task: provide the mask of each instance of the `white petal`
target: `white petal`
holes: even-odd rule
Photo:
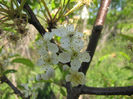
[[[55,77],[55,70],[53,68],[49,68],[46,72],[46,74],[48,78],[49,79]]]
[[[65,48],[69,48],[70,46],[70,39],[67,37],[63,37],[63,39],[62,37],[60,41],[61,43],[61,47]]]
[[[74,25],[69,25],[66,27],[67,31],[72,32],[74,32]]]
[[[29,95],[28,91],[24,93],[26,94],[23,96],[27,98]]]
[[[42,40],[38,40],[36,43],[38,46],[43,45],[43,40],[41,39]]]
[[[42,56],[47,56],[48,52],[47,52],[45,47],[41,48],[38,50],[38,53]]]
[[[59,52],[58,51],[59,49],[56,44],[48,42],[50,43],[46,44],[48,45],[48,50],[52,52],[53,53]]]
[[[71,82],[73,88],[74,87],[75,87],[79,85],[79,83],[75,82]]]
[[[60,61],[58,61],[58,57],[54,52],[51,57],[51,60],[52,64],[56,64]]]
[[[81,65],[81,61],[80,63],[79,59],[73,59],[70,64],[71,64],[71,69],[77,71],[78,71]]]
[[[71,72],[70,77],[71,75],[70,79],[71,77],[71,82],[73,87],[79,85],[80,84],[84,84],[85,82],[85,77],[83,73],[81,72],[71,70]]]
[[[66,82],[70,82],[71,78],[70,77],[72,76],[68,75],[65,77]]]
[[[74,35],[75,38],[79,38],[79,39],[83,37],[83,33],[79,32],[76,32]]]
[[[41,75],[39,73],[37,76],[36,74],[36,79],[37,81],[41,80]]]
[[[71,46],[74,50],[79,51],[84,47],[84,42],[80,39],[73,39],[71,43]]]
[[[45,71],[49,68],[48,64],[47,66],[42,66],[44,67],[40,68],[40,71]],[[51,66],[51,65],[50,64],[50,66]]]
[[[80,56],[80,60],[83,62],[89,62],[90,60],[90,54],[86,52],[82,52]]]
[[[67,32],[65,28],[66,27],[61,27],[57,29],[55,29],[51,32],[54,32],[55,35],[61,37],[62,37],[66,36]]]
[[[69,70],[70,67],[67,65],[63,65],[63,69],[64,71]]]
[[[65,63],[70,62],[71,56],[71,54],[67,52],[62,52],[64,53],[60,53],[58,58],[60,62]]]
[[[44,39],[46,41],[51,40],[53,36],[53,33],[49,32],[47,32],[46,34],[45,32]]]
[[[39,66],[43,66],[45,63],[43,59],[41,58],[40,57],[37,61],[37,65]]]

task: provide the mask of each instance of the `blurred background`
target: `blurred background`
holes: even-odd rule
[[[89,69],[86,76],[86,85],[96,87],[105,87],[126,86],[133,85],[133,16],[133,0],[112,0],[111,6],[110,6],[105,23],[96,51]],[[24,32],[18,30],[14,28],[9,28],[9,26],[0,26],[0,47],[4,46],[3,49],[5,49],[4,55],[1,58],[0,62],[4,62],[3,64],[11,60],[10,57],[22,57],[26,59],[34,66],[28,66],[28,64],[8,64],[8,67],[5,66],[6,69],[11,69],[16,70],[16,72],[7,74],[9,79],[17,86],[21,89],[21,83],[29,83],[29,87],[33,87],[35,83],[33,80],[36,74],[39,73],[39,69],[36,65],[36,60],[38,59],[37,50],[35,43],[35,41],[41,37],[37,30],[30,24],[27,24],[26,28]],[[94,0],[93,2],[82,6],[76,9],[70,14],[66,17],[61,18],[56,25],[59,26],[65,24],[74,24],[76,30],[84,33],[84,37],[86,46],[87,46],[93,25],[94,24],[100,3],[101,0]],[[62,87],[61,87],[53,83],[51,84],[47,83],[38,86],[43,86],[42,89],[38,89],[38,95],[35,99],[65,99],[66,95],[66,90]],[[29,3],[34,12],[37,16],[41,23],[46,29],[48,26],[43,15],[44,10],[43,6],[39,2],[39,0],[31,0]],[[8,85],[3,83],[4,84],[0,84],[0,99],[20,99],[15,94],[14,96],[12,89]],[[79,99],[132,99],[133,96],[107,96],[85,95],[81,95]],[[57,11],[60,4],[61,0],[45,0],[50,11],[53,15]],[[80,0],[79,1],[71,0],[69,5],[67,9],[68,11],[76,6]],[[61,74],[57,69],[56,79],[60,79]],[[0,17],[2,17],[1,13]],[[11,0],[4,0],[9,1]],[[86,1],[88,0],[83,0]]]

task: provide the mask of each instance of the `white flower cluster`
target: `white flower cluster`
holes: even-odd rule
[[[32,86],[33,87],[30,86],[31,84],[25,83],[26,84],[21,84],[21,87],[23,87],[23,89],[21,89],[23,94],[24,94],[24,97],[27,98],[28,98],[30,95],[32,99],[36,99],[37,95],[38,95],[38,91],[35,90],[38,90],[40,87],[41,91],[43,87],[41,87],[45,85],[41,83],[32,84]]]
[[[89,62],[90,60],[90,56],[88,52],[82,50],[84,46],[83,34],[81,32],[75,31],[74,27],[73,25],[69,25],[65,27],[63,27],[63,26],[57,29],[53,29],[52,32],[47,32],[44,36],[44,38],[38,41],[37,44],[39,48],[38,51],[40,55],[40,60],[39,58],[37,64],[43,68],[41,69],[45,71],[45,73],[44,74],[40,74],[36,76],[37,81],[38,80],[42,79],[44,80],[48,80],[54,77],[55,75],[54,65],[58,65],[58,63],[61,63],[63,68],[63,70],[69,70],[69,74],[67,75],[66,76],[66,81],[71,82],[72,86],[76,86],[80,84],[84,84],[85,82],[85,77],[83,73],[82,72],[78,72],[79,68],[81,67],[81,63],[84,62]],[[70,63],[70,66],[67,65],[67,63]],[[58,37],[59,39],[56,38]]]

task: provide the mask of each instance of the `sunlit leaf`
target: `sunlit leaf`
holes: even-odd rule
[[[16,58],[12,60],[12,63],[20,63],[29,67],[34,67],[34,65],[30,59],[22,58]]]
[[[3,46],[1,47],[0,48],[0,54],[2,51]]]
[[[66,93],[64,89],[62,88],[60,88],[60,91],[63,96],[66,96]]]
[[[127,59],[130,60],[131,59],[130,56],[129,56],[125,53],[123,52],[121,52],[119,53]]]
[[[93,2],[98,8],[98,2],[99,1],[95,0]]]
[[[133,41],[133,36],[129,35],[121,34],[119,34],[120,36],[126,39],[131,41],[132,43]]]
[[[129,80],[133,79],[133,76],[129,77],[126,79]]]

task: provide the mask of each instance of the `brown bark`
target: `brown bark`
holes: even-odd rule
[[[111,0],[102,0],[101,3],[97,16],[95,23],[93,27],[91,36],[89,42],[88,46],[87,47],[86,51],[90,53],[91,58],[90,62],[86,62],[82,63],[82,65],[79,71],[83,72],[85,75],[87,71],[94,55],[97,45],[99,38],[101,34],[101,33],[104,23],[107,13],[109,6],[111,2]]]

